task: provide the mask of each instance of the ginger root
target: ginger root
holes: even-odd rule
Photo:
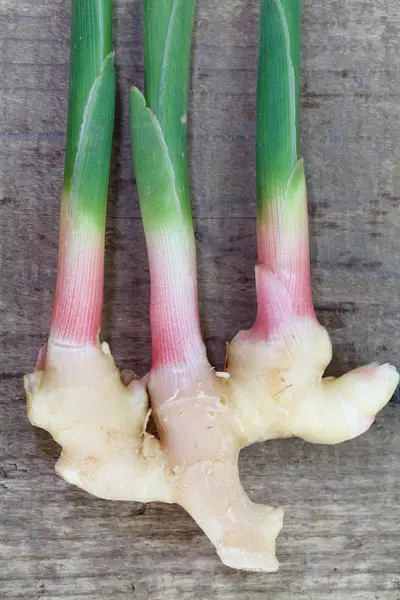
[[[190,209],[187,164],[186,123],[191,35],[195,1],[145,0],[145,46],[146,96],[134,88],[131,94],[133,155],[150,266],[151,288],[150,319],[152,338],[152,367],[145,380],[133,380],[125,385],[106,344],[99,344],[103,289],[105,218],[115,99],[115,75],[111,48],[112,0],[73,0],[71,43],[71,74],[67,150],[62,204],[58,276],[48,348],[40,353],[35,372],[25,377],[30,422],[49,431],[62,449],[55,471],[67,481],[103,499],[174,502],[186,509],[214,544],[222,562],[233,568],[276,572],[275,541],[282,526],[283,510],[251,502],[241,485],[237,464],[240,449],[257,441],[296,436],[315,443],[338,443],[361,434],[371,425],[377,412],[388,402],[400,378],[391,365],[361,367],[337,379],[323,377],[332,352],[327,332],[316,321],[311,296],[305,174],[298,150],[299,69],[301,8],[299,0],[261,0],[261,26],[257,117],[258,263],[256,270],[258,312],[254,327],[237,335],[230,345],[225,373],[215,373],[207,360],[198,314],[195,242]],[[151,410],[161,439],[146,431]]]
[[[56,472],[67,481],[99,497],[112,500],[133,500],[143,502],[158,500],[171,503],[171,491],[167,478],[165,456],[158,440],[146,432],[147,417],[149,408],[146,386],[142,381],[134,380],[127,387],[123,384],[107,344],[85,347],[66,347],[49,341],[45,357],[34,373],[24,377],[28,400],[28,416],[32,424],[47,430],[62,448],[61,455],[56,465]]]
[[[25,378],[28,401],[28,415],[33,425],[47,429],[63,449],[55,470],[65,480],[99,497],[111,500],[160,501],[180,504],[195,520],[215,546],[222,561],[232,568],[276,572],[275,541],[282,526],[283,510],[251,502],[241,486],[238,469],[239,450],[253,442],[282,437],[298,436],[316,443],[336,443],[359,435],[371,425],[377,412],[390,398],[399,380],[397,372],[388,365],[363,367],[337,379],[322,379],[323,365],[330,353],[329,339],[324,329],[316,323],[303,323],[297,326],[298,339],[291,333],[268,343],[248,341],[242,331],[231,344],[226,379],[213,372],[204,355],[195,372],[180,375],[180,389],[171,379],[170,370],[160,369],[150,373],[149,381],[154,417],[161,441],[146,432],[149,405],[144,382],[135,380],[125,387],[107,346],[81,348],[62,347],[49,342],[45,358],[38,370]],[[305,352],[307,341],[320,351],[314,354]]]
[[[230,377],[227,383],[235,409],[248,444],[275,438],[300,437],[309,442],[324,444],[335,444],[354,438],[365,432],[372,424],[376,415],[389,401],[399,381],[399,376],[395,368],[388,364],[381,365],[373,364],[358,368],[338,378],[324,377],[324,372],[331,359],[332,349],[327,331],[315,319],[296,318],[290,325],[286,324],[269,339],[258,339],[246,332],[240,332],[231,343],[229,349],[228,369]]]

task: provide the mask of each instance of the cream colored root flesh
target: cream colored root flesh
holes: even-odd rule
[[[28,401],[28,416],[33,424],[49,431],[63,449],[55,470],[66,480],[99,497],[115,500],[155,501],[176,502],[186,509],[214,544],[221,559],[228,566],[240,569],[276,571],[279,565],[275,557],[275,540],[282,526],[283,510],[252,503],[245,493],[239,480],[238,457],[241,444],[231,417],[231,412],[223,381],[217,377],[207,363],[199,377],[178,378],[181,389],[171,382],[170,371],[163,378],[169,382],[170,391],[160,391],[151,383],[158,378],[150,376],[150,387],[153,391],[155,410],[154,414],[160,434],[163,449],[155,438],[145,433],[148,401],[143,383],[135,381],[125,388],[106,344],[96,348],[63,348],[49,344],[43,368],[25,378]]]
[[[256,341],[245,332],[234,338],[229,350],[228,377],[220,378],[213,374],[204,358],[204,369],[190,380],[182,374],[179,389],[174,376],[159,371],[150,375],[149,387],[161,440],[167,454],[169,468],[174,475],[173,498],[189,512],[214,544],[223,562],[229,566],[241,569],[273,571],[278,568],[275,552],[275,542],[282,525],[283,511],[252,503],[241,486],[237,462],[240,449],[254,442],[283,437],[299,436],[311,442],[333,444],[361,435],[372,423],[376,414],[389,400],[399,380],[396,370],[388,365],[362,367],[338,379],[323,378],[323,373],[331,358],[331,345],[326,330],[313,320],[298,319],[273,339]]]
[[[246,332],[239,333],[229,347],[229,396],[235,408],[237,423],[247,444],[274,438],[295,436],[314,443],[334,444],[351,439],[365,432],[373,422],[376,415],[389,401],[399,381],[399,376],[395,368],[387,364],[380,366],[374,364],[356,369],[339,378],[323,378],[323,374],[331,359],[332,350],[327,331],[314,320],[298,319],[273,339],[267,341],[250,339]]]
[[[213,543],[222,561],[228,566],[239,569],[272,572],[277,570],[279,566],[275,556],[275,542],[283,522],[283,510],[252,503],[241,486],[238,468],[238,459],[241,443],[234,426],[229,398],[225,394],[225,387],[219,378],[214,374],[206,363],[203,372],[195,377],[195,383],[184,385],[179,389],[161,389],[157,383],[159,372],[150,376],[149,388],[156,407],[154,415],[163,446],[167,452],[174,501],[186,509]],[[167,374],[159,379],[168,379]]]
[[[61,347],[49,343],[43,370],[26,376],[25,383],[28,399],[28,415],[32,424],[47,430],[63,449],[56,466],[57,473],[69,482],[99,497],[113,500],[160,501],[171,502],[171,495],[164,455],[157,440],[145,432],[148,407],[147,393],[144,384],[135,380],[126,388],[121,381],[119,372],[106,344],[96,347],[81,348]]]
[[[29,418],[33,424],[48,430],[62,447],[62,454],[56,466],[57,472],[68,481],[97,496],[110,499],[176,502],[186,509],[214,544],[222,562],[233,568],[276,572],[275,542],[282,525],[283,511],[251,502],[241,486],[238,469],[238,456],[241,448],[254,442],[281,437],[298,436],[315,443],[336,443],[355,437],[368,429],[378,411],[388,402],[399,380],[396,370],[389,365],[361,367],[337,379],[323,377],[323,373],[331,358],[331,345],[326,330],[312,320],[298,319],[269,341],[251,339],[246,331],[238,334],[229,348],[228,374],[219,378],[211,369],[204,355],[195,374],[189,374],[187,369],[159,369],[150,373],[149,386],[155,418],[162,443],[145,432],[149,405],[144,385],[136,380],[125,388],[107,346],[87,349],[62,348],[49,345],[44,369],[26,377]]]

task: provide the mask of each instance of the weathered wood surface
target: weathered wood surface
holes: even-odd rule
[[[66,123],[69,27],[69,3],[62,0],[0,0],[0,241],[1,247],[0,338],[0,598],[72,600],[233,600],[400,600],[400,406],[392,403],[363,438],[335,447],[315,447],[296,440],[255,446],[243,453],[241,463],[244,485],[254,499],[286,507],[285,526],[277,545],[282,567],[277,575],[236,573],[220,565],[209,543],[180,507],[103,502],[68,486],[52,473],[58,449],[46,433],[32,429],[26,420],[21,376],[34,365],[36,352],[48,332],[56,270],[59,205]],[[397,0],[305,0],[304,15],[302,103],[302,135],[310,192],[313,288],[318,315],[331,332],[336,351],[330,372],[337,373],[374,358],[400,365],[398,334],[400,299],[399,233],[400,141],[400,10]],[[258,0],[199,0],[193,66],[190,120],[191,179],[198,246],[202,321],[212,361],[221,366],[225,343],[240,328],[250,325],[254,315],[255,206],[254,139]],[[128,126],[128,85],[143,83],[140,0],[115,0],[115,43],[119,76],[118,111],[107,236],[107,275],[104,331],[119,364],[145,372],[150,359],[147,307],[149,287],[144,241],[132,176]]]

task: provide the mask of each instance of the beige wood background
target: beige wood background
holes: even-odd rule
[[[70,1],[58,0],[0,0],[0,265],[0,599],[109,600],[400,600],[400,405],[392,402],[364,437],[335,447],[317,447],[295,440],[253,446],[240,457],[244,486],[255,500],[285,506],[286,520],[277,548],[282,567],[277,575],[235,573],[219,563],[210,544],[184,511],[174,506],[113,503],[97,500],[57,479],[52,470],[59,449],[46,433],[32,428],[26,418],[21,377],[34,366],[36,353],[48,333],[56,271],[59,209],[66,125]],[[330,372],[334,374],[371,360],[391,361],[399,367],[400,249],[400,9],[397,0],[305,0],[302,83],[302,138],[310,192],[313,291],[320,321],[329,328],[336,349]],[[198,0],[190,107],[191,184],[198,249],[202,323],[211,359],[217,367],[223,364],[224,342],[254,319],[255,203],[254,138],[258,0]],[[104,332],[119,365],[145,372],[150,362],[148,307],[149,283],[145,246],[132,173],[128,121],[128,87],[143,82],[140,0],[115,0],[115,35],[119,81],[118,109],[107,230],[107,270]]]

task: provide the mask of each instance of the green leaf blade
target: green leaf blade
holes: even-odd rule
[[[175,0],[165,0],[161,2],[158,0],[144,0],[144,57],[146,77],[145,78],[145,96],[148,107],[157,115],[159,103],[162,74],[164,62],[166,40],[167,38],[171,15]]]
[[[145,70],[146,76],[145,95],[147,106],[153,113],[161,129],[174,174],[174,186],[182,207],[177,212],[177,219],[181,213],[187,215],[190,210],[189,202],[187,152],[187,114],[189,79],[190,54],[195,4],[195,0],[144,0],[144,26]],[[135,162],[135,169],[138,174],[140,168],[136,157]],[[136,131],[133,127],[132,131],[134,136]],[[142,138],[141,145],[146,143]],[[170,207],[164,207],[169,212]]]
[[[73,209],[81,216],[87,216],[100,227],[105,227],[105,221],[112,142],[115,101],[115,79],[114,56],[111,52],[104,60],[99,76],[95,79],[89,94],[82,120],[77,151],[75,157],[74,168],[69,188],[69,194],[73,204]]]
[[[72,5],[70,54],[70,76],[68,110],[67,145],[64,178],[64,184],[67,191],[71,184],[74,172],[76,157],[78,150],[81,129],[87,104],[94,82],[100,75],[106,57],[111,53],[112,45],[112,0],[73,0]]]
[[[301,30],[301,0],[261,0],[260,21],[260,41],[257,101],[257,185],[259,213],[263,211],[264,206],[278,194],[283,193],[299,158],[299,114],[300,92],[300,52]]]
[[[173,166],[165,139],[159,123],[152,111],[146,105],[145,98],[137,88],[131,88],[131,126],[133,155],[138,189],[145,231],[148,232],[156,228],[167,228],[172,226],[186,228],[191,225],[191,215],[189,201],[182,203],[182,196],[178,194]]]

